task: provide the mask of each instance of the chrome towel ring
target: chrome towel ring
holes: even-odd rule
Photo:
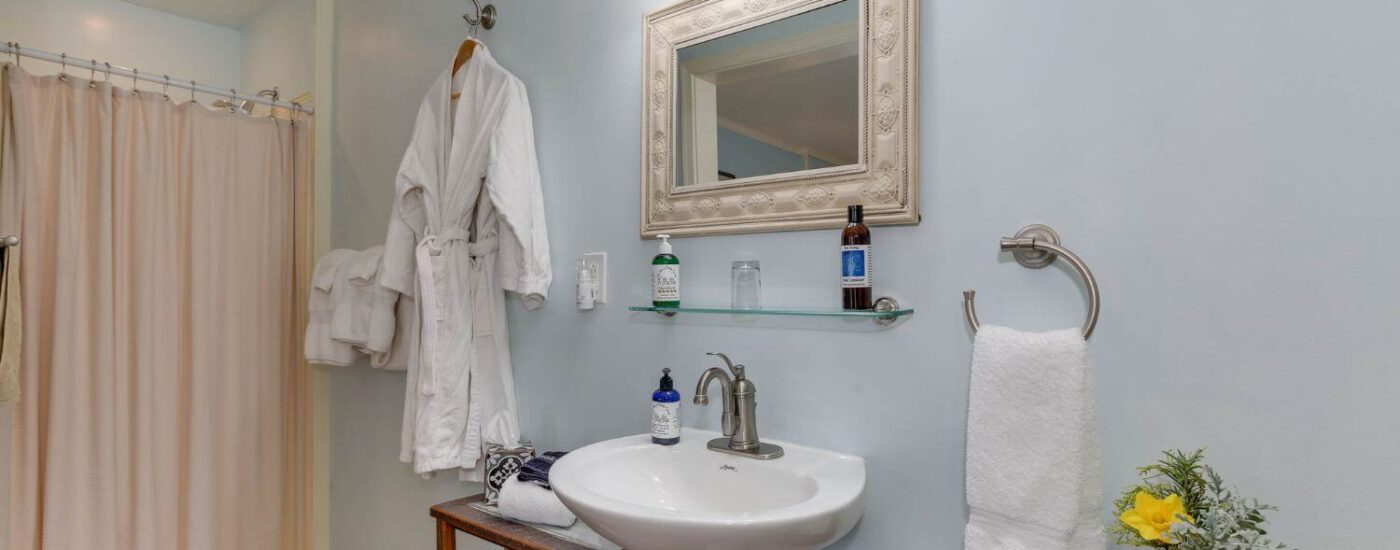
[[[1075,254],[1061,246],[1058,234],[1050,227],[1040,224],[1033,224],[1023,228],[1012,238],[1003,237],[999,243],[1002,251],[1011,250],[1017,262],[1028,268],[1039,269],[1048,266],[1058,258],[1062,258],[1069,262],[1082,278],[1089,294],[1089,313],[1081,331],[1086,340],[1090,337],[1097,325],[1100,308],[1100,296],[1096,279],[1086,264]],[[974,306],[975,290],[964,290],[964,314],[975,333],[981,327]]]

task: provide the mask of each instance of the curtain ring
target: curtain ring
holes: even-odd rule
[[[132,82],[133,84],[132,89],[133,93],[137,91],[137,82],[139,74],[139,70],[133,66],[132,71]]]
[[[195,94],[197,86],[197,82],[191,79],[190,94],[190,103],[196,103],[196,98]]]
[[[90,67],[90,74],[88,86],[90,89],[95,87],[95,70],[97,63],[96,59],[92,59]]]
[[[104,62],[105,68],[105,72],[104,83],[110,82],[110,79],[112,70],[110,62]]]
[[[67,78],[66,69],[66,53],[61,53],[61,71],[59,76],[59,80],[66,82]]]
[[[165,100],[170,102],[170,98],[168,94],[168,90],[170,83],[170,77],[168,75],[164,75],[164,84],[162,93]]]

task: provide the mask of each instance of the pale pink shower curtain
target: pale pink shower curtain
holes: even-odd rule
[[[303,161],[307,159],[305,120],[293,131],[286,120],[250,117],[167,100],[160,93],[137,93],[73,77],[32,76],[13,66],[6,68],[3,177],[0,181],[0,231],[21,236],[24,337],[21,366],[22,395],[12,414],[11,493],[7,533],[11,549],[271,549],[298,545],[304,480],[302,369],[297,368],[296,199],[304,166],[293,171],[293,138]]]

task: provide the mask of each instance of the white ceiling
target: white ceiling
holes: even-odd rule
[[[121,0],[129,3],[153,9],[167,13],[237,30],[241,30],[245,25],[275,2],[275,0]]]

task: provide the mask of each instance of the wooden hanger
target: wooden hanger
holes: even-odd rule
[[[475,11],[475,16],[463,13],[462,17],[469,30],[469,36],[460,46],[454,59],[451,76],[455,77],[458,70],[470,60],[479,42],[475,37],[478,28],[492,29],[496,23],[497,13],[494,5],[488,4],[483,8],[477,0],[471,0]],[[451,94],[452,101],[460,98],[461,92],[455,92]]]
[[[452,70],[452,76],[455,76],[458,70],[470,60],[478,43],[475,38],[467,38],[460,46],[454,59]],[[461,96],[461,92],[454,92],[450,95],[452,100],[456,100]]]

